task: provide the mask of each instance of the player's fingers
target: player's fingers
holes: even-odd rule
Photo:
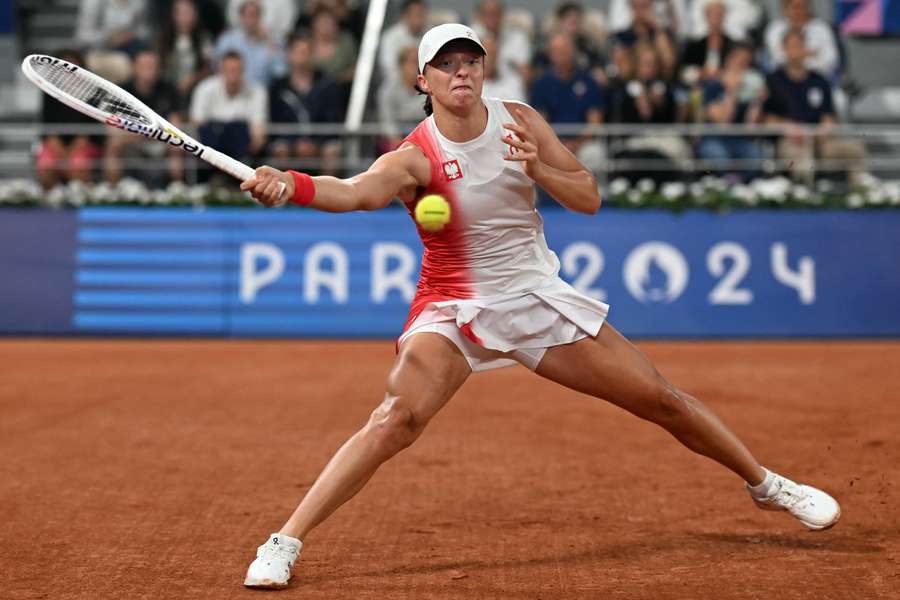
[[[515,123],[507,123],[503,124],[504,128],[515,132],[521,139],[528,141],[532,141],[532,137],[529,129],[525,127]]]
[[[257,182],[256,176],[251,178],[244,181],[240,184],[240,190],[247,192],[247,191],[252,192]]]
[[[280,181],[273,177],[268,180],[260,195],[262,200],[268,205],[275,202],[279,199],[279,192],[280,190],[279,185]]]

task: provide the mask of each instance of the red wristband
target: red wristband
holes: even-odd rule
[[[295,189],[294,193],[290,201],[301,206],[308,206],[313,202],[316,194],[316,188],[311,176],[304,173],[288,170],[294,179]]]

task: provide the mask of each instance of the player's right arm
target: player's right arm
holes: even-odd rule
[[[395,150],[383,155],[375,161],[367,171],[347,179],[325,176],[313,177],[314,195],[308,206],[326,212],[347,212],[359,210],[376,210],[382,208],[403,191],[420,187],[426,187],[430,182],[431,171],[429,161],[418,147],[408,143]],[[267,206],[279,205],[279,184],[285,183],[284,197],[292,198],[296,192],[294,176],[287,172],[265,166],[257,168],[255,177],[242,183],[241,190],[250,192],[254,199]]]

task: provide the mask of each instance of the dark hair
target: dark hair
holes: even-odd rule
[[[209,34],[202,24],[198,16],[194,28],[190,31],[191,52],[194,56],[196,66],[194,71],[199,72],[208,66],[208,62],[203,53],[204,42],[208,39]],[[161,65],[167,65],[171,55],[174,51],[177,35],[175,29],[174,21],[170,13],[168,21],[164,26],[158,42],[157,49],[160,59]],[[197,13],[198,9],[194,0],[185,0],[191,5]]]
[[[233,50],[229,50],[223,54],[220,60],[220,64],[227,59],[237,59],[243,63],[243,57],[241,53],[237,51]]]
[[[584,12],[583,6],[578,2],[563,2],[557,7],[556,14],[557,18],[562,18],[566,14],[572,11],[575,11],[581,14]]]
[[[410,7],[416,5],[420,5],[427,8],[427,4],[425,0],[404,0],[401,6],[401,12],[405,13]]]
[[[426,116],[431,116],[433,112],[433,107],[432,98],[430,94],[429,94],[420,87],[417,82],[414,87],[419,94],[427,96],[426,97],[423,107]]]
[[[302,41],[311,44],[312,40],[311,36],[308,30],[304,29],[298,29],[291,34],[287,42],[286,48],[290,49],[294,44]]]

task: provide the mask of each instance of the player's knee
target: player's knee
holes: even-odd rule
[[[652,420],[663,425],[669,424],[674,425],[691,417],[694,412],[690,397],[682,393],[676,388],[667,382],[661,379],[657,387],[653,404],[653,413]]]
[[[419,425],[412,410],[404,403],[402,398],[391,394],[386,394],[385,400],[373,412],[367,425],[367,432],[371,437],[377,453],[389,457],[404,449],[413,443],[418,436],[420,429]]]

